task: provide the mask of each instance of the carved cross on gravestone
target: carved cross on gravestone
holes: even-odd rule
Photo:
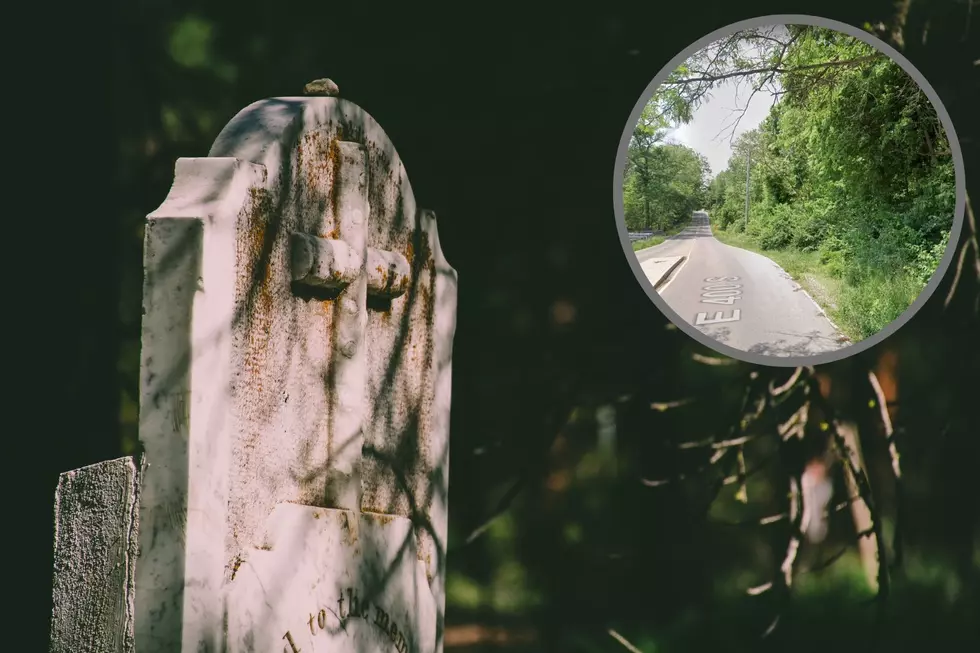
[[[417,208],[404,166],[381,127],[357,105],[330,96],[263,100],[243,109],[220,133],[208,157],[178,160],[173,188],[161,207],[148,216],[146,235],[140,434],[146,461],[140,505],[140,557],[136,567],[135,639],[139,653],[170,651],[413,651],[441,651],[448,494],[448,425],[457,275],[444,259],[433,214]]]
[[[335,198],[335,238],[324,238],[300,232],[291,234],[291,270],[293,283],[338,293],[333,309],[334,337],[331,383],[334,389],[328,410],[334,417],[331,438],[331,474],[325,490],[325,504],[337,508],[359,509],[361,496],[360,464],[363,439],[365,410],[367,297],[389,301],[403,294],[408,287],[410,270],[406,257],[399,252],[380,250],[367,245],[367,224],[370,213],[365,149],[357,143],[340,142],[336,144],[338,168],[333,178]]]

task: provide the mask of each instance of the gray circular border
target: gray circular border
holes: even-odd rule
[[[763,16],[734,23],[711,32],[683,50],[663,67],[644,91],[629,117],[618,150],[613,177],[614,210],[621,243],[631,268],[649,298],[677,327],[700,343],[721,354],[751,364],[775,367],[791,367],[826,364],[860,353],[878,344],[894,333],[913,317],[935,292],[952,263],[963,226],[966,197],[965,168],[961,149],[952,121],[938,95],[922,74],[898,51],[874,36],[849,24],[814,16],[789,14]],[[633,251],[625,221],[623,195],[624,174],[629,142],[643,109],[669,74],[691,55],[713,42],[741,30],[777,24],[804,24],[833,29],[858,39],[886,54],[917,82],[932,103],[946,132],[953,159],[955,179],[955,213],[946,252],[929,281],[919,295],[901,315],[872,336],[837,350],[807,357],[782,357],[752,353],[726,345],[703,333],[682,318],[663,300],[645,275]]]

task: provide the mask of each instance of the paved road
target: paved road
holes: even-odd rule
[[[707,214],[695,212],[691,226],[657,246],[635,252],[639,262],[682,256],[686,258],[659,287],[660,294],[673,310],[704,333],[722,343],[740,350],[771,356],[806,356],[839,349],[849,343],[804,290],[778,265],[762,255],[722,244],[712,236]]]

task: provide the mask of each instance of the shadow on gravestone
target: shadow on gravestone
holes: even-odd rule
[[[418,209],[403,165],[382,128],[361,108],[335,96],[265,99],[244,109],[221,131],[208,157],[177,160],[174,185],[162,206],[148,216],[145,236],[140,433],[146,463],[140,495],[139,557],[135,570],[135,645],[139,653],[171,651],[442,651],[448,496],[448,443],[452,341],[455,328],[456,274],[443,257],[433,213]]]

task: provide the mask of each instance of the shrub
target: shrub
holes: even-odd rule
[[[930,247],[926,246],[918,246],[911,262],[905,266],[905,271],[923,287],[927,284],[929,280],[936,271],[948,247],[949,233],[943,235],[941,240]]]

